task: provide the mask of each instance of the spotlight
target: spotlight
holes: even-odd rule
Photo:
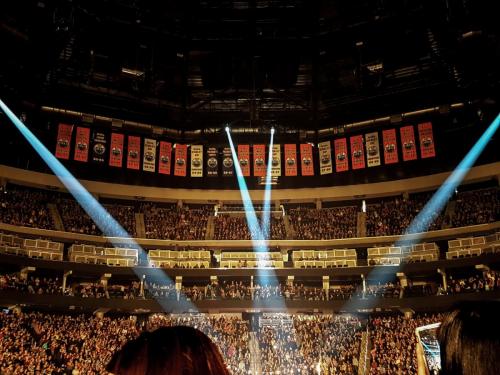
[[[226,125],[225,130],[228,134],[230,131],[230,130],[229,126],[227,126]]]
[[[271,127],[271,134],[274,134],[275,132],[275,131],[274,127]]]

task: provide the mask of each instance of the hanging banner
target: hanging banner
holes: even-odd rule
[[[361,135],[350,137],[351,157],[352,168],[353,170],[365,168],[365,160],[364,153],[363,136]]]
[[[347,146],[347,142],[346,138],[339,138],[341,139],[336,139],[334,142],[335,161],[336,167],[336,172],[341,172],[346,171],[349,169],[348,165]]]
[[[105,163],[105,157],[107,149],[107,138],[105,133],[97,131],[94,131],[92,139],[92,161],[98,163]]]
[[[418,131],[419,135],[420,147],[421,158],[431,158],[436,156],[434,143],[432,123],[431,122],[427,122],[418,125]]]
[[[272,152],[271,171],[271,176],[278,177],[282,176],[281,175],[281,145],[277,144],[273,144]]]
[[[218,175],[218,152],[217,148],[213,147],[209,147],[207,151],[207,163],[206,168],[207,176],[210,177],[217,177]]]
[[[60,123],[58,129],[56,148],[55,157],[68,160],[69,159],[70,151],[71,139],[72,135],[73,125],[69,125]]]
[[[320,173],[321,175],[333,173],[332,172],[331,148],[331,144],[330,141],[324,141],[326,142],[322,142],[318,143],[319,152],[320,168]]]
[[[191,148],[191,177],[203,177],[203,145],[192,145]]]
[[[180,176],[185,177],[186,175],[187,163],[187,145],[177,144],[176,143],[175,150],[175,160],[174,175],[176,176]]]
[[[366,149],[367,157],[367,166],[370,167],[380,166],[381,164],[379,140],[378,132],[373,132],[365,134]]]
[[[238,158],[240,166],[242,173],[243,176],[250,176],[250,146],[248,145],[238,145]]]
[[[313,176],[314,174],[313,156],[312,149],[312,145],[310,144],[301,144],[300,146],[301,162],[301,170],[302,176]]]
[[[152,139],[146,138],[144,140],[144,144],[143,167],[143,171],[154,172],[155,172],[156,162],[156,140]]]
[[[74,153],[74,160],[82,162],[88,162],[89,145],[90,137],[90,129],[85,127],[77,127],[76,132],[76,143]]]
[[[227,147],[226,146],[223,150],[223,176],[225,176],[229,177],[234,175],[234,171],[233,166],[234,164],[232,156],[231,148]]]
[[[415,145],[415,140],[414,129],[412,125],[411,125],[400,128],[400,131],[402,147],[403,161],[417,160],[417,153]]]
[[[127,168],[129,169],[140,170],[140,157],[141,145],[141,141],[140,137],[136,136],[128,136],[128,143],[127,164]]]
[[[285,168],[285,176],[297,176],[297,149],[296,144],[285,144],[284,146]]]
[[[170,175],[171,171],[171,157],[172,143],[164,141],[160,141],[159,154],[159,158],[158,171],[161,175],[162,174]]]
[[[396,137],[396,129],[388,129],[383,131],[383,138],[384,156],[384,160],[385,164],[393,164],[398,162],[397,142]]]
[[[266,175],[266,162],[265,164],[266,158],[265,152],[266,146],[264,145],[253,145],[253,149],[254,169],[254,176],[259,177],[265,177]]]
[[[122,167],[123,153],[124,134],[112,133],[111,136],[109,163],[110,166],[118,167]]]

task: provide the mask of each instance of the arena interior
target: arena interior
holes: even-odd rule
[[[6,2],[0,15],[0,294],[0,374],[106,374],[105,365],[123,344],[146,330],[175,325],[195,326],[215,340],[232,375],[321,374],[417,374],[415,327],[439,321],[459,301],[500,300],[500,143],[499,134],[500,42],[494,2],[453,0],[182,0],[160,1],[130,0],[31,0]]]

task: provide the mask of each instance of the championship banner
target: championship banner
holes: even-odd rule
[[[253,145],[253,149],[254,169],[254,176],[259,177],[265,177],[266,175],[266,162],[265,164],[266,157],[265,152],[266,146],[264,145]]]
[[[111,133],[111,142],[109,162],[110,166],[118,167],[122,168],[123,155],[123,151],[124,135],[117,133]]]
[[[105,163],[105,157],[107,149],[106,150],[107,144],[107,138],[105,133],[97,131],[94,131],[92,139],[92,161],[98,163]]]
[[[297,149],[296,144],[285,144],[284,146],[285,168],[285,176],[297,176]]]
[[[213,147],[209,147],[207,151],[207,158],[206,173],[208,177],[217,177],[218,175],[218,152],[217,148]]]
[[[365,134],[366,149],[367,155],[367,166],[370,167],[380,166],[381,163],[378,132],[374,132]]]
[[[331,174],[333,170],[332,171],[331,149],[331,145],[330,141],[324,141],[326,142],[322,142],[318,143],[319,152],[320,168],[320,174],[322,175],[327,174]]]
[[[161,175],[162,174],[170,175],[171,171],[171,157],[172,143],[163,141],[160,141],[159,154],[159,158],[158,171]]]
[[[301,170],[302,176],[313,176],[314,174],[313,155],[312,150],[312,146],[309,144],[301,144],[300,146],[301,162]]]
[[[77,127],[76,132],[76,142],[74,154],[74,160],[82,162],[88,162],[89,143],[90,139],[90,129],[85,127]]]
[[[402,145],[402,153],[404,161],[417,160],[417,153],[415,145],[415,138],[413,126],[411,125],[400,128],[401,141]]]
[[[271,176],[276,177],[280,177],[281,175],[281,145],[279,144],[273,144],[272,152],[271,171]]]
[[[231,148],[227,147],[226,146],[223,150],[223,176],[232,176],[234,175],[234,171],[233,166],[234,164],[232,156]]]
[[[240,166],[242,173],[243,176],[250,176],[250,146],[248,145],[238,145],[238,158]]]
[[[129,169],[140,170],[140,162],[141,142],[141,138],[137,136],[128,136],[128,141],[127,164],[127,168]]]
[[[432,124],[431,122],[427,122],[418,125],[418,131],[419,135],[420,147],[421,158],[430,158],[436,156],[434,142]]]
[[[191,177],[203,177],[203,145],[192,145],[191,148]]]
[[[383,140],[384,156],[384,160],[385,164],[393,164],[398,162],[397,140],[396,139],[396,129],[388,129],[383,131]]]
[[[365,168],[364,146],[363,145],[363,135],[359,135],[350,137],[351,156],[352,168],[353,170]]]
[[[73,125],[69,125],[60,123],[58,129],[56,148],[55,155],[57,158],[64,159],[68,160],[70,153],[71,137],[72,135]]]
[[[336,167],[336,172],[340,172],[347,171],[349,168],[348,164],[347,147],[347,142],[346,138],[339,138],[341,139],[336,139],[334,142],[335,161]]]
[[[155,172],[156,162],[156,140],[152,139],[146,138],[144,140],[144,144],[143,167],[143,171],[154,172]]]
[[[175,158],[174,175],[176,176],[180,176],[184,177],[186,176],[187,162],[187,145],[177,144],[176,143],[175,152]]]

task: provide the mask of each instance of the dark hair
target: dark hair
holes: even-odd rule
[[[500,374],[500,362],[499,358],[500,348],[500,301],[480,301],[463,303],[454,308],[443,320],[438,335],[440,347],[442,369],[441,375],[495,375]]]
[[[228,370],[216,345],[202,332],[191,327],[179,326],[160,328],[152,332],[144,332],[137,338],[126,343],[122,349],[115,354],[107,366],[107,371],[117,375],[218,375],[231,375]]]

